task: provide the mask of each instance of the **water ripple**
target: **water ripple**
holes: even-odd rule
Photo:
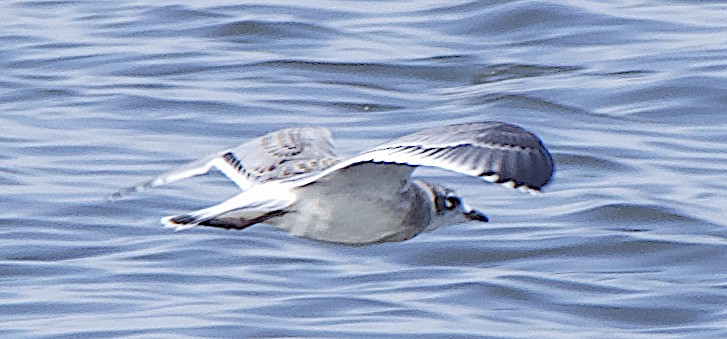
[[[0,2],[6,20],[0,22],[0,103],[0,182],[2,186],[0,226],[0,335],[7,337],[418,337],[591,337],[725,337],[727,206],[727,135],[725,127],[725,68],[727,35],[723,5],[696,1],[623,3],[528,1],[383,2],[253,3],[218,0],[196,4],[172,4],[21,0]],[[452,184],[470,204],[488,213],[492,223],[455,225],[401,243],[348,247],[295,238],[264,224],[240,232],[209,229],[173,232],[159,226],[161,216],[204,208],[237,192],[220,175],[194,179],[111,204],[105,195],[192,160],[285,126],[322,125],[332,129],[341,153],[348,155],[420,128],[481,120],[504,120],[524,126],[539,135],[552,151],[557,165],[555,180],[541,195],[531,196],[442,172],[420,171],[427,180]]]

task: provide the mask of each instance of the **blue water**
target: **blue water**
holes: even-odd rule
[[[727,337],[727,4],[705,1],[590,2],[586,1],[406,2],[329,0],[321,2],[269,1],[262,4],[220,0],[192,3],[165,1],[9,1],[0,1],[0,208],[0,337],[9,338],[148,337],[472,337]],[[350,154],[421,128],[478,120],[505,120],[537,132],[553,153],[559,171],[543,195],[533,196],[438,171],[421,171],[429,180],[454,185],[470,204],[486,212],[493,222],[457,225],[398,243],[351,247],[296,238],[262,224],[240,232],[201,228],[179,233],[158,226],[159,217],[209,206],[236,192],[221,175],[193,179],[110,204],[103,198],[108,194],[205,155],[279,128],[300,125],[321,125],[332,129],[341,153]]]

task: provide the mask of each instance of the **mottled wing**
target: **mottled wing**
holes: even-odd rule
[[[110,195],[110,199],[117,199],[132,193],[174,182],[183,179],[207,173],[214,168],[220,171],[240,187],[243,191],[267,181],[289,179],[315,174],[339,162],[332,140],[331,131],[322,127],[304,127],[300,128],[289,128],[273,132],[231,149],[220,152],[209,157],[192,163],[173,171]]]
[[[393,163],[411,166],[431,166],[482,178],[491,182],[505,184],[525,190],[538,190],[549,182],[554,172],[554,162],[549,152],[538,137],[521,127],[497,121],[471,123],[451,125],[428,129],[402,137],[364,152],[332,167],[317,176],[301,181],[300,185],[308,184],[330,173],[356,164],[368,162],[381,163]]]
[[[306,127],[304,128],[290,128],[267,134],[250,142],[226,152],[223,156],[230,165],[236,168],[244,175],[251,186],[274,180],[289,179],[314,174],[334,165],[340,161],[333,144],[331,132],[327,129],[322,127]]]

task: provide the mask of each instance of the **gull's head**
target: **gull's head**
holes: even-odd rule
[[[426,230],[431,230],[442,227],[472,221],[487,222],[488,218],[485,214],[472,208],[461,199],[454,190],[443,186],[428,183],[420,181],[424,189],[428,192],[432,202],[432,220]]]

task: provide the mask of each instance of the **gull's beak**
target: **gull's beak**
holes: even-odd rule
[[[487,216],[485,214],[473,209],[470,210],[464,213],[465,217],[471,220],[483,222],[488,222],[489,220]]]

